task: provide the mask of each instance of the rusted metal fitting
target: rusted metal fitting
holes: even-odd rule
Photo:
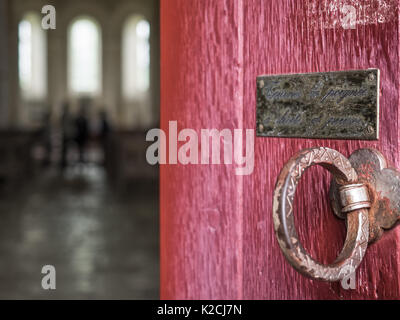
[[[358,149],[353,152],[349,158],[351,165],[357,173],[358,179],[355,183],[362,184],[366,186],[370,200],[371,206],[368,211],[369,217],[369,243],[375,242],[383,235],[384,231],[392,228],[399,224],[400,220],[400,171],[390,166],[384,156],[378,150],[372,149]],[[341,186],[336,179],[332,179],[330,191],[331,204],[334,212],[339,218],[345,219],[350,213],[344,213],[342,210],[342,202],[339,190]],[[355,195],[355,201],[362,201],[361,197]]]
[[[299,272],[314,279],[329,281],[337,281],[345,278],[359,266],[365,254],[368,244],[378,240],[382,235],[384,231],[392,228],[400,223],[400,171],[389,167],[385,158],[380,152],[374,149],[360,149],[353,152],[349,159],[335,150],[323,147],[302,150],[293,156],[283,167],[278,177],[275,188],[273,203],[273,215],[274,227],[278,242],[285,256],[291,265]],[[296,187],[303,173],[312,165],[319,165],[330,171],[333,175],[330,191],[331,204],[334,212],[337,216],[346,220],[347,233],[343,248],[336,260],[330,264],[323,264],[313,259],[305,250],[301,244],[295,227],[293,209],[294,198]]]
[[[341,212],[346,213],[356,210],[361,209],[371,208],[371,203],[369,197],[368,189],[367,189],[366,185],[358,183],[359,184],[352,184],[341,186],[339,189],[341,203],[342,207]]]
[[[348,159],[336,150],[323,147],[304,149],[293,156],[283,167],[278,177],[275,188],[273,203],[273,217],[275,233],[279,244],[286,258],[295,269],[304,275],[314,279],[329,281],[338,281],[346,277],[358,267],[362,260],[368,245],[368,234],[369,228],[368,211],[365,202],[362,207],[354,209],[362,203],[367,201],[368,190],[360,187],[357,174]],[[293,206],[296,187],[304,172],[313,165],[319,165],[330,171],[333,175],[334,179],[349,187],[343,191],[346,206],[351,205],[353,210],[343,215],[347,222],[347,233],[343,248],[336,260],[330,264],[323,264],[313,259],[304,248],[301,243],[295,227]]]

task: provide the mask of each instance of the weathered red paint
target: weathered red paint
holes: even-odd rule
[[[220,298],[233,299],[242,298],[242,210],[242,196],[241,179],[234,175],[234,166],[214,165],[182,165],[162,165],[160,176],[161,182],[161,276],[162,298]],[[198,130],[202,128],[239,128],[242,124],[242,94],[239,89],[243,80],[241,55],[239,53],[239,29],[243,23],[237,19],[243,9],[234,1],[205,1],[169,0],[161,2],[161,45],[162,49],[161,94],[161,128],[168,133],[168,120],[178,120],[178,131],[184,128],[192,128]]]
[[[313,5],[319,6],[322,1],[286,0],[224,0],[161,0],[161,128],[167,132],[169,120],[178,120],[178,128],[255,128],[255,87],[257,75],[266,74],[376,68],[381,70],[380,141],[313,140],[306,139],[255,138],[255,170],[251,176],[234,176],[234,166],[214,165],[166,165],[161,167],[161,298],[168,299],[337,299],[400,298],[399,260],[400,228],[387,232],[379,242],[370,246],[357,274],[357,289],[346,291],[337,283],[328,283],[311,280],[299,275],[285,260],[276,241],[272,224],[272,196],[276,179],[285,162],[298,150],[315,146],[326,146],[337,150],[347,156],[354,150],[365,146],[379,149],[395,166],[400,167],[399,150],[399,23],[397,2],[388,0],[390,17],[381,23],[372,18],[361,21],[354,30],[331,25],[335,18],[328,13],[320,16],[330,22],[325,28],[316,22],[319,18],[306,9]],[[345,233],[344,222],[335,217],[329,206],[328,190],[330,177],[323,169],[311,168],[304,176],[298,187],[295,202],[297,226],[301,241],[312,256],[325,263],[333,261],[343,244]],[[348,1],[355,6],[361,5],[368,7],[367,14],[377,11],[377,1]]]

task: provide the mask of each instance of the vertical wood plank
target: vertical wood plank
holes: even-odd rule
[[[234,166],[214,165],[176,165],[161,165],[160,182],[161,264],[161,299],[242,299],[242,245],[241,178],[234,175]],[[184,128],[193,128],[199,134],[201,128],[234,129],[242,125],[242,96],[238,90],[243,80],[240,31],[240,25],[243,12],[239,1],[220,1],[206,0],[198,1],[176,0],[163,0],[161,4],[161,128],[168,133],[169,121],[176,120],[178,124],[178,131]]]
[[[388,232],[382,240],[368,248],[365,259],[357,273],[356,290],[343,290],[339,283],[327,283],[310,280],[298,274],[283,257],[274,235],[271,214],[272,196],[277,175],[285,162],[298,150],[314,146],[325,146],[333,148],[346,155],[361,147],[373,147],[378,149],[399,168],[398,120],[399,108],[399,61],[398,4],[392,1],[383,1],[391,6],[389,10],[383,13],[384,22],[378,22],[378,16],[373,14],[380,11],[377,1],[317,1],[289,0],[277,1],[249,0],[245,8],[244,75],[244,103],[249,109],[244,111],[245,127],[254,127],[255,81],[257,75],[267,74],[327,71],[354,69],[379,68],[381,72],[381,83],[380,138],[378,142],[331,140],[256,138],[255,149],[255,170],[252,176],[244,180],[244,206],[247,213],[244,222],[244,278],[244,299],[330,299],[351,298],[356,299],[399,298],[399,229]],[[325,262],[332,262],[343,244],[345,233],[344,223],[335,218],[328,204],[329,175],[321,169],[312,168],[306,175],[297,191],[295,207],[296,224],[304,246],[315,257]],[[340,14],[326,11],[319,15],[323,3],[340,6],[347,3],[366,10],[369,19],[362,20],[358,12],[356,29],[345,29],[339,24],[334,25],[335,18],[340,18]]]
[[[178,120],[178,129],[187,128],[255,128],[255,80],[257,75],[267,74],[373,68],[381,69],[380,138],[377,142],[333,140],[255,138],[255,170],[251,176],[236,177],[231,166],[191,166],[175,165],[161,166],[161,298],[286,299],[399,298],[399,229],[387,232],[383,239],[368,248],[365,259],[357,273],[357,290],[344,291],[339,284],[313,281],[298,274],[285,260],[276,241],[272,225],[272,196],[276,178],[285,161],[299,149],[318,145],[334,148],[346,155],[361,147],[375,147],[386,155],[396,166],[400,167],[398,135],[399,69],[398,2],[387,0],[389,19],[382,21],[372,12],[379,12],[377,0],[349,1],[358,8],[363,7],[370,16],[358,23],[355,30],[333,25],[335,18],[329,11],[316,16],[308,8],[319,8],[327,1],[307,0],[247,0],[203,1],[163,0],[161,4],[161,128],[168,132],[168,120]],[[328,203],[329,174],[319,168],[314,168],[306,173],[299,186],[295,200],[296,222],[302,242],[314,257],[326,263],[332,261],[339,252],[345,236],[345,224],[333,216]],[[345,1],[331,1],[338,6]]]

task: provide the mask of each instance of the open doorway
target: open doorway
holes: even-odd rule
[[[95,1],[51,1],[56,11],[56,29],[43,29],[42,0],[0,0],[0,114],[0,215],[2,220],[0,230],[0,298],[11,299],[159,299],[158,167],[146,163],[146,131],[159,124],[159,69],[158,65],[159,53],[158,1],[139,0]],[[56,290],[45,290],[42,281],[47,265],[53,266],[56,272]]]

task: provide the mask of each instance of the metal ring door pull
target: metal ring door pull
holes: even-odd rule
[[[282,169],[276,183],[273,201],[273,219],[275,232],[281,249],[289,262],[295,269],[304,275],[315,279],[329,281],[338,281],[353,273],[360,264],[367,249],[369,236],[369,214],[368,209],[371,205],[369,198],[369,191],[364,183],[359,183],[357,173],[348,159],[337,151],[329,148],[320,147],[302,150],[291,158]],[[342,213],[347,221],[347,233],[343,249],[333,264],[324,265],[313,259],[305,250],[299,240],[294,221],[293,205],[296,187],[304,171],[312,165],[319,165],[327,169],[332,173],[337,184],[341,186],[339,189]]]

